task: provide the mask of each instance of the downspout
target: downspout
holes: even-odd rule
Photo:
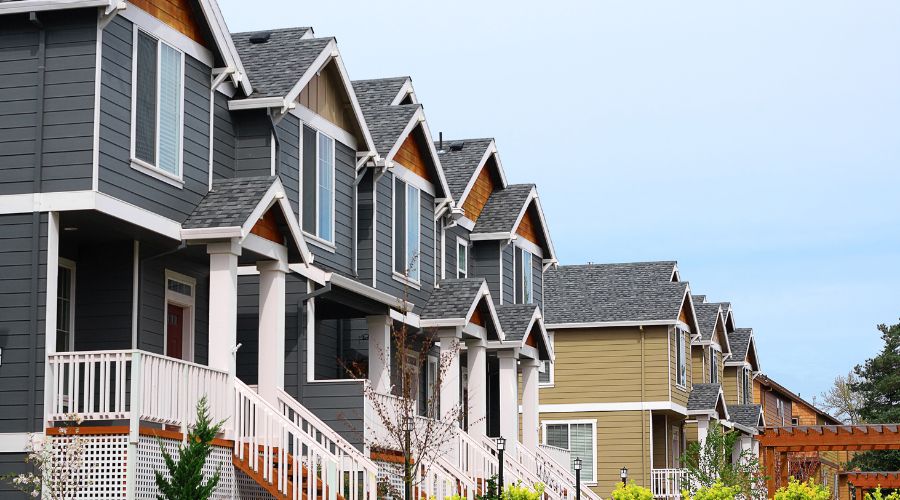
[[[38,193],[42,192],[42,154],[43,144],[42,144],[44,120],[45,88],[46,64],[46,31],[44,26],[38,18],[36,12],[29,12],[29,22],[33,24],[38,30],[38,51],[37,56],[38,62],[37,85],[36,108],[35,137],[33,186],[33,192]]]
[[[273,161],[274,163],[274,174],[276,177],[280,176],[281,167],[280,163],[281,149],[281,142],[278,134],[277,123],[271,111],[267,113],[272,130],[272,136],[274,143]]]
[[[229,75],[233,74],[236,70],[232,67],[227,67],[212,80],[210,91],[209,130],[209,141],[208,186],[208,190],[211,190],[214,177],[213,173],[214,163],[214,149],[215,97],[215,93],[220,85],[227,79]]]
[[[644,419],[645,385],[645,331],[643,325],[639,326],[640,331],[641,361],[641,415],[642,429],[641,433],[642,455],[646,452],[647,448],[645,435],[645,431],[643,427]],[[642,471],[644,484],[649,484],[648,478],[647,469],[642,462]],[[648,462],[652,465],[652,457],[649,457]],[[649,424],[652,425],[652,418]]]

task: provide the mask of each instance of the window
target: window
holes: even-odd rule
[[[181,168],[183,96],[183,54],[175,48],[140,30],[136,30],[134,41],[134,75],[132,103],[132,159],[139,167],[150,167],[169,177],[181,178]]]
[[[457,238],[457,267],[456,278],[467,278],[468,253],[468,245],[467,241],[461,238]]]
[[[334,242],[334,200],[335,196],[334,187],[335,166],[334,157],[334,140],[319,132],[317,148],[317,229],[316,236],[328,242]]]
[[[421,238],[420,205],[421,194],[419,189],[395,178],[394,185],[394,272],[412,280],[417,283],[420,278],[420,242]]]
[[[521,302],[525,304],[533,303],[533,277],[532,254],[524,250],[521,252],[521,289],[522,291]]]
[[[717,355],[717,351],[712,347],[709,348],[710,364],[710,383],[714,384],[719,382],[718,374],[719,370],[718,365],[719,360]]]
[[[785,425],[785,411],[784,404],[783,400],[777,398],[776,403],[776,409],[777,415],[781,420],[781,425]]]
[[[792,417],[791,420],[791,425],[794,426],[800,426],[799,417]]]
[[[686,387],[686,357],[685,348],[686,344],[685,339],[686,332],[680,328],[676,328],[675,340],[676,348],[676,384],[682,387]]]
[[[743,404],[753,404],[752,379],[751,370],[748,368],[744,368],[742,372],[742,377],[743,391]]]
[[[572,421],[570,422],[559,422],[545,423],[543,436],[545,444],[569,450],[571,454],[572,464],[569,464],[574,475],[574,459],[579,457],[582,461],[581,478],[586,483],[595,483],[596,436],[595,421]]]
[[[57,305],[56,352],[66,352],[74,350],[74,322],[75,276],[75,263],[66,259],[60,258],[58,270],[57,293]]]
[[[303,126],[302,153],[300,220],[303,231],[311,236],[310,241],[333,245],[335,237],[335,141],[330,137],[309,127]]]
[[[554,365],[550,360],[541,361],[541,365],[539,373],[539,386],[552,386],[554,383]],[[551,345],[554,345],[554,332],[548,332],[548,339]]]

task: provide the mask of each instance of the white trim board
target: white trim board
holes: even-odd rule
[[[0,453],[18,453],[25,452],[31,439],[31,434],[23,432],[21,433],[0,433]]]
[[[214,67],[214,57],[211,51],[165,23],[133,4],[129,3],[128,8],[120,11],[120,15],[148,33],[157,38],[210,67]]]
[[[634,402],[596,403],[550,404],[540,404],[540,413],[566,413],[589,412],[632,411],[659,410],[667,410],[676,412],[683,415],[687,415],[687,408],[671,401],[657,401],[643,402],[638,401]]]
[[[571,323],[549,323],[545,325],[546,328],[554,330],[565,329],[596,328],[634,326],[673,326],[680,322],[674,320],[659,320],[637,321],[623,321],[593,322]]]

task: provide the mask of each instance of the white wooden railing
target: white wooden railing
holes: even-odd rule
[[[555,490],[561,498],[576,499],[576,479],[570,468],[571,464],[567,461],[564,466],[560,460],[571,456],[569,450],[547,445],[539,445],[535,454],[538,469],[537,474],[549,489]],[[592,500],[600,500],[599,496],[584,484],[580,484],[581,498]]]
[[[229,420],[230,379],[228,373],[197,364],[136,350],[116,351],[93,351],[58,353],[47,355],[50,380],[46,399],[48,407],[46,412],[48,422],[71,420],[73,413],[88,421],[107,420],[131,420],[186,427],[195,423],[197,402],[203,397],[207,398],[212,421]]]
[[[499,462],[498,457],[487,448],[483,443],[481,439],[477,439],[468,433],[460,430],[454,438],[452,445],[457,455],[457,460],[458,468],[463,471],[471,478],[482,483],[487,480],[499,474]],[[483,488],[486,484],[479,484]]]
[[[682,490],[688,488],[685,469],[651,469],[651,490],[655,498],[662,499],[680,499]]]
[[[544,456],[553,460],[566,470],[569,470],[571,466],[571,452],[566,449],[546,444],[539,444],[538,446],[539,450]]]
[[[504,483],[511,484],[520,482],[524,485],[531,487],[544,483],[537,474],[536,460],[531,452],[526,449],[517,442],[515,442],[505,450],[504,457]],[[499,457],[499,450],[497,449],[495,440],[482,435],[479,439],[480,443],[484,447],[493,455]],[[554,491],[549,488],[545,489],[545,498],[552,500],[556,500],[561,497]]]

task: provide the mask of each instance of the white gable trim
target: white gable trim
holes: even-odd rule
[[[411,78],[407,77],[404,83],[392,101],[390,105],[399,105],[402,100],[408,95],[410,96],[413,104],[419,104],[415,94],[414,90],[412,86]]]
[[[228,68],[234,69],[232,76],[233,83],[243,89],[246,95],[250,95],[253,90],[241,60],[232,40],[231,36],[217,2],[214,0],[199,0],[203,12],[210,27],[214,39],[219,49]]]
[[[430,138],[431,134],[423,111],[420,107],[412,116],[390,150],[385,154],[384,159],[385,165],[389,166],[402,165],[393,159],[398,152],[403,143],[412,133],[416,126],[421,125],[425,136],[429,151],[436,170],[441,189],[447,199],[451,196],[448,184],[436,150]],[[429,193],[436,197],[438,195],[432,187]]]
[[[109,13],[116,8],[119,0],[21,0],[13,2],[0,2],[0,15],[5,14],[10,14],[57,10],[96,7],[105,7]]]
[[[508,184],[504,171],[501,164],[495,141],[491,140],[477,167],[470,178],[458,202],[458,206],[462,206],[473,187],[477,178],[491,156],[494,156],[501,179],[501,187],[505,188]]]

